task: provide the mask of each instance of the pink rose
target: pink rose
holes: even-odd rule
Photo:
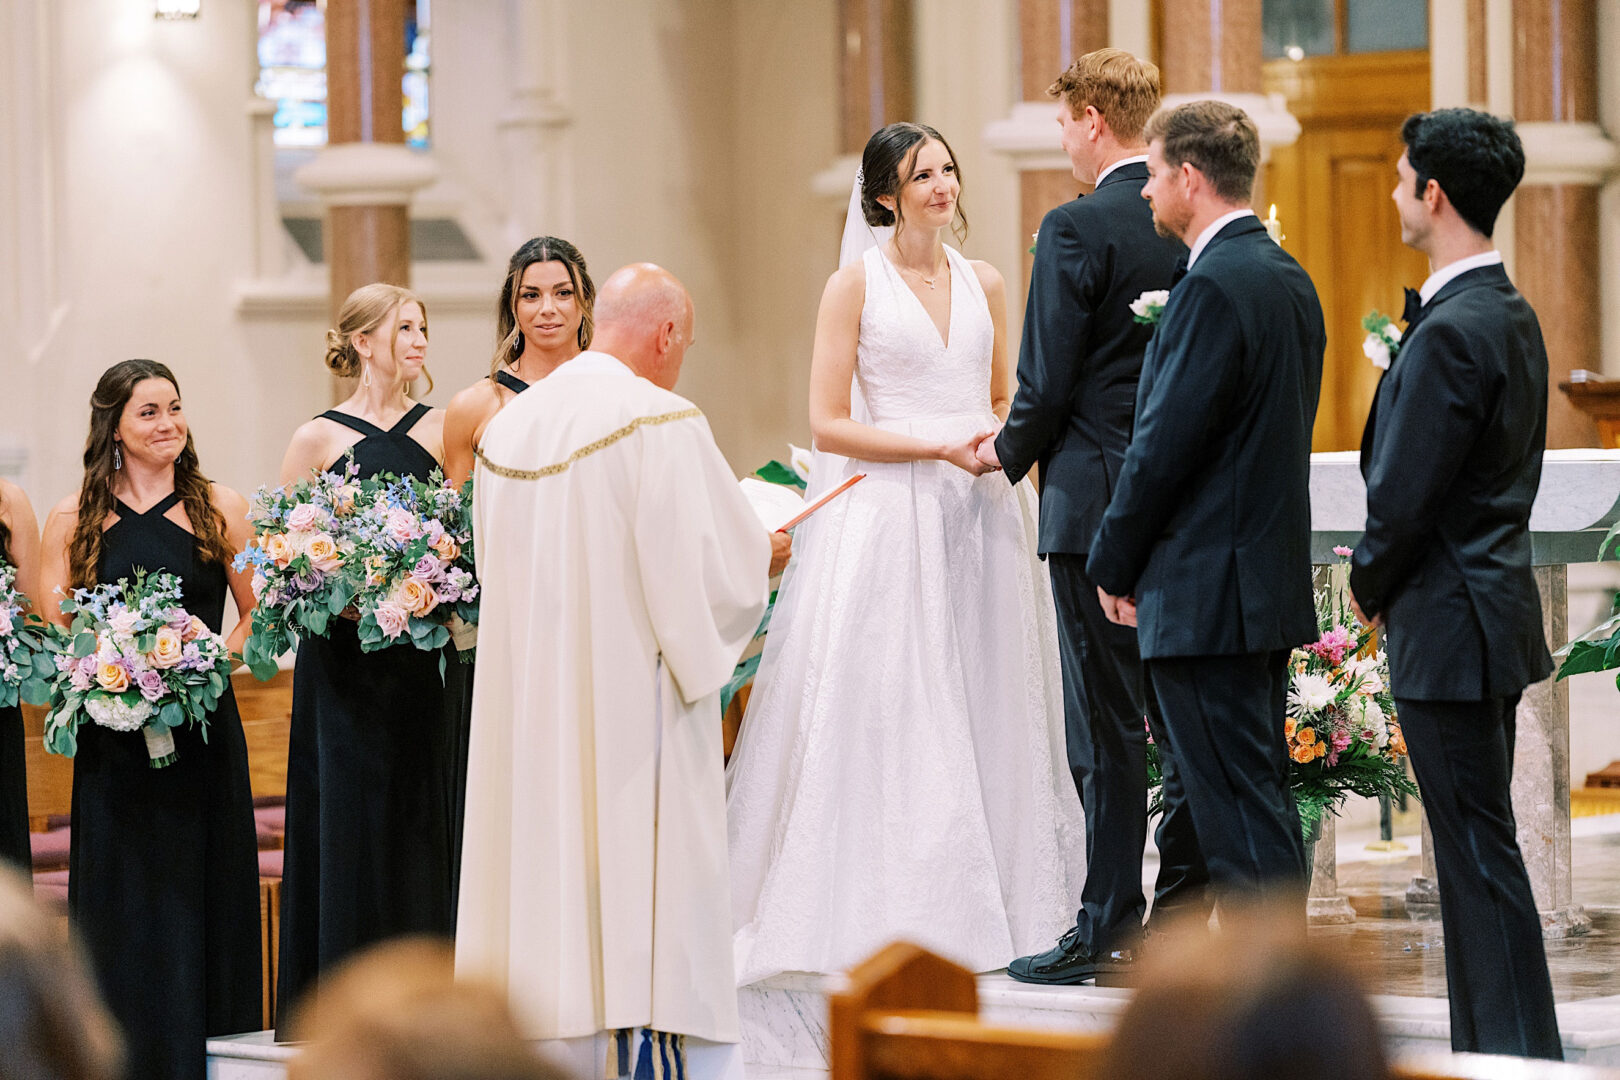
[[[403,544],[408,542],[420,533],[418,523],[412,514],[405,509],[396,507],[388,511],[385,521],[385,526],[389,533],[399,542]]]
[[[1353,553],[1353,548],[1341,545],[1332,547],[1333,554],[1340,557],[1350,557]]]
[[[393,639],[403,634],[408,625],[408,614],[402,606],[391,601],[383,601],[374,609],[374,618],[379,629],[386,638]]]
[[[187,624],[182,632],[182,642],[189,643],[206,635],[210,632],[204,622],[196,616],[190,616]]]
[[[319,512],[314,505],[307,503],[300,503],[289,512],[286,522],[288,529],[292,531],[305,532],[310,531],[315,528],[319,520]]]

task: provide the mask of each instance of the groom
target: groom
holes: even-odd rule
[[[1148,176],[1143,128],[1161,103],[1157,66],[1115,48],[1080,56],[1049,88],[1075,179],[1096,189],[1047,213],[1038,235],[1018,367],[1018,389],[1004,428],[980,447],[981,461],[1003,467],[1008,480],[1017,484],[1038,462],[1041,482],[1039,552],[1047,561],[1058,620],[1069,763],[1086,815],[1087,874],[1076,925],[1049,951],[1009,963],[1009,976],[1028,983],[1074,984],[1130,964],[1143,930],[1142,861],[1147,832],[1144,716],[1154,711],[1144,695],[1136,632],[1106,620],[1084,566],[1089,546],[1114,487],[1131,437],[1138,379],[1152,328],[1134,321],[1130,305],[1142,292],[1168,289],[1184,245],[1155,233],[1151,210],[1140,197]],[[1188,815],[1180,807],[1166,815],[1156,835],[1162,861],[1154,903],[1156,920],[1180,907],[1206,915],[1206,873]]]
[[[1300,823],[1287,778],[1284,726],[1289,650],[1317,637],[1310,554],[1309,455],[1326,343],[1322,312],[1314,287],[1303,269],[1270,237],[1249,206],[1260,152],[1255,124],[1242,110],[1217,101],[1198,101],[1156,115],[1147,127],[1149,180],[1143,189],[1158,228],[1189,243],[1188,272],[1171,291],[1143,365],[1133,439],[1086,564],[1108,618],[1137,627],[1146,680],[1161,713],[1166,812],[1188,811],[1220,902],[1277,899],[1303,922],[1305,863]]]

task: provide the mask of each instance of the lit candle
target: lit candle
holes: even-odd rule
[[[1263,222],[1272,240],[1280,245],[1285,238],[1281,230],[1280,222],[1277,216],[1275,204],[1271,204],[1268,218]]]

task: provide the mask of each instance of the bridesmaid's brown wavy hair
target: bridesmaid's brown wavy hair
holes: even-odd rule
[[[576,301],[581,311],[581,322],[576,336],[581,351],[589,349],[594,333],[594,306],[596,287],[587,269],[583,254],[571,243],[558,237],[542,236],[530,239],[516,250],[509,261],[508,271],[497,302],[497,347],[492,358],[488,378],[494,380],[496,373],[504,367],[515,365],[523,352],[525,341],[517,320],[516,305],[523,275],[529,266],[538,263],[556,261],[563,264],[575,289]]]
[[[78,517],[69,545],[69,583],[74,589],[96,585],[105,519],[114,508],[114,436],[125,408],[137,383],[154,378],[166,380],[179,392],[177,380],[166,365],[147,359],[130,359],[114,365],[103,373],[92,396],[90,425],[84,453],[84,473],[78,500]],[[211,483],[201,472],[189,427],[185,445],[174,465],[175,491],[179,493],[197,540],[201,560],[228,564],[235,554],[225,534],[226,521],[213,503]]]

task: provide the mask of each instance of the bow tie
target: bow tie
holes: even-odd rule
[[[1182,256],[1177,261],[1175,265],[1171,281],[1172,287],[1185,277],[1188,272],[1188,260],[1186,256]]]
[[[1424,305],[1419,291],[1411,288],[1406,288],[1404,308],[1401,318],[1407,325],[1407,332],[1421,319],[1424,312]]]

